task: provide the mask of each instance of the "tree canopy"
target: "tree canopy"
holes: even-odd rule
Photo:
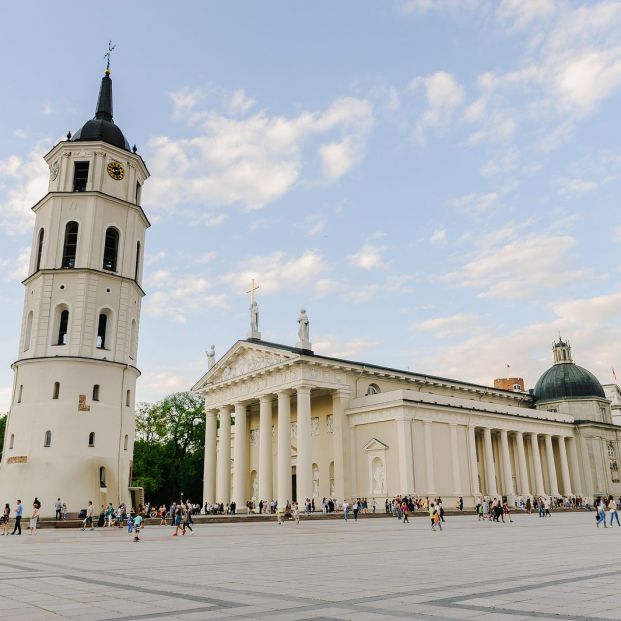
[[[132,485],[145,487],[145,500],[155,504],[170,503],[183,497],[195,502],[202,502],[205,425],[204,402],[202,398],[189,392],[181,392],[170,395],[155,404],[142,403],[138,405],[136,413],[136,438],[134,446],[133,477]]]

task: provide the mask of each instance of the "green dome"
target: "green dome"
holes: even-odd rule
[[[534,389],[534,397],[536,402],[588,397],[601,398],[606,398],[603,388],[597,378],[590,372],[572,362],[556,363],[551,368],[544,372],[537,382]]]

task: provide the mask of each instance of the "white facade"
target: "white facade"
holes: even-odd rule
[[[18,356],[14,365],[13,398],[8,418],[0,474],[0,501],[14,503],[19,497],[28,507],[36,495],[42,502],[42,516],[54,515],[54,503],[59,496],[72,512],[81,510],[90,499],[95,504],[131,502],[129,491],[134,433],[134,402],[136,381],[139,375],[136,361],[141,301],[144,293],[141,287],[144,238],[149,223],[140,206],[140,190],[149,173],[139,155],[101,140],[64,141],[59,143],[44,157],[51,168],[48,193],[32,208],[36,216],[28,278],[24,279],[25,298]],[[83,186],[76,190],[76,175],[89,164]]]
[[[192,389],[205,397],[206,423],[204,502],[235,502],[242,511],[248,500],[276,500],[282,505],[291,500],[334,498],[338,503],[360,496],[382,501],[400,494],[443,498],[450,507],[462,496],[466,506],[473,506],[483,496],[506,496],[511,504],[517,496],[557,495],[590,497],[599,494],[621,494],[619,474],[619,448],[621,429],[610,422],[610,401],[597,397],[538,405],[531,394],[504,390],[316,355],[309,351],[256,340],[238,341]]]

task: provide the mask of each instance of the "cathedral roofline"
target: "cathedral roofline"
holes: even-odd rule
[[[324,361],[341,366],[345,365],[358,370],[367,371],[371,374],[386,374],[403,376],[429,384],[437,383],[461,387],[465,390],[470,389],[470,392],[481,393],[500,396],[515,401],[525,402],[532,405],[534,400],[530,394],[516,392],[443,377],[426,374],[420,374],[384,366],[338,358],[317,354],[310,351],[291,346],[255,339],[246,339],[236,341],[210,370],[192,387],[191,391],[199,391],[203,388],[210,374],[220,367],[222,362],[241,344],[247,344],[289,352],[297,355],[296,360],[309,361]]]
[[[40,199],[30,209],[35,213],[39,209],[48,198],[56,196],[60,197],[67,196],[99,196],[115,202],[124,206],[129,206],[136,209],[144,220],[146,228],[150,228],[151,224],[141,205],[121,199],[97,190],[91,190],[82,192],[58,191],[49,192]]]

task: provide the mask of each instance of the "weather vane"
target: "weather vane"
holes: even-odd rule
[[[107,59],[106,74],[110,74],[110,61],[111,53],[116,47],[116,45],[112,45],[111,39],[110,41],[109,39],[108,49],[107,53],[103,57]]]

